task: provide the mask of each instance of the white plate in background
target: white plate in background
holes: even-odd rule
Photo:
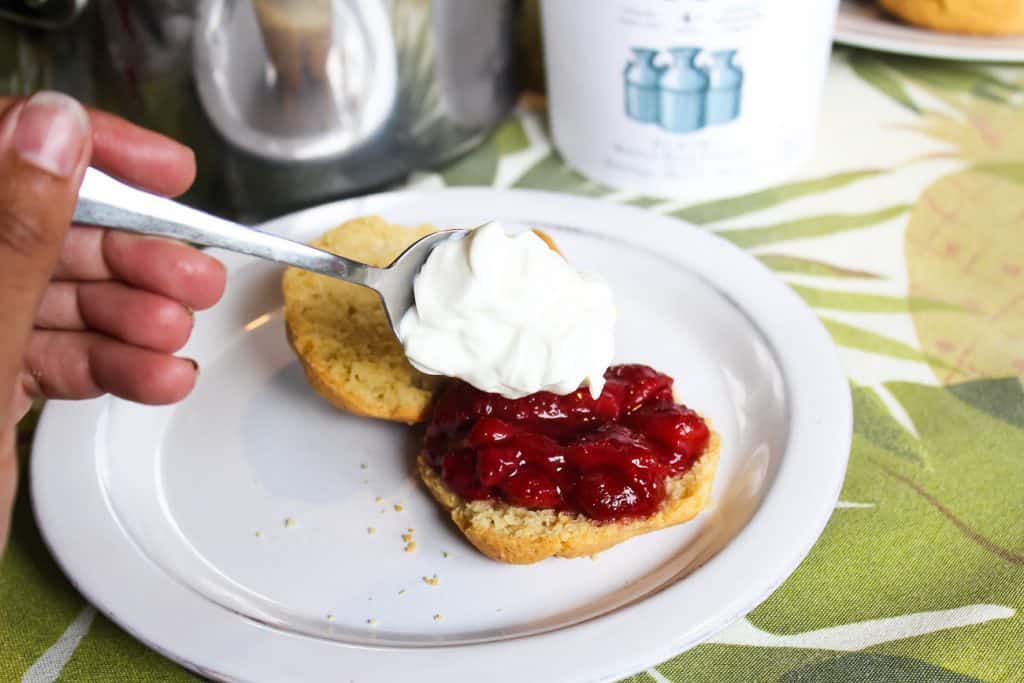
[[[30,491],[42,533],[64,571],[90,601],[134,636],[200,675],[222,680],[402,680],[577,681],[611,680],[650,666],[702,641],[757,605],[792,572],[820,534],[835,504],[845,471],[851,436],[849,385],[828,335],[804,302],[756,260],[713,234],[637,208],[543,192],[452,189],[433,192],[397,192],[327,204],[273,221],[265,228],[303,241],[353,216],[378,212],[393,221],[469,227],[490,218],[546,228],[576,265],[603,273],[614,288],[620,313],[616,361],[646,362],[675,376],[683,400],[712,419],[724,442],[710,508],[688,524],[633,539],[592,559],[550,560],[531,566],[505,565],[486,559],[466,543],[411,475],[416,436],[404,426],[349,416],[330,408],[310,390],[286,341],[281,319],[280,266],[218,251],[229,271],[227,294],[214,310],[198,315],[194,335],[182,354],[198,359],[202,372],[196,391],[181,405],[153,408],[104,397],[83,403],[49,402],[37,431]],[[401,534],[415,528],[416,551],[406,554]]]
[[[989,37],[954,34],[928,30],[903,23],[883,12],[874,0],[842,0],[837,21],[835,40],[839,43],[876,50],[917,56],[974,61],[1007,62],[1024,62],[1024,36],[1000,37]]]

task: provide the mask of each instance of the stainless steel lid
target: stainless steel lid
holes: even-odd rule
[[[89,0],[0,0],[0,18],[7,19],[42,28],[58,28],[66,26],[74,21],[87,4]]]
[[[483,140],[512,106],[516,90],[512,78],[513,30],[518,0],[99,0],[45,0],[53,22],[63,7],[65,22],[86,6],[70,25],[50,31],[16,28],[0,19],[0,28],[16,38],[15,53],[30,56],[15,63],[14,93],[47,87],[61,90],[178,139],[195,149],[200,172],[187,200],[214,211],[251,221],[329,199],[378,189],[417,170],[433,167],[461,155]],[[20,21],[41,19],[21,12],[33,0],[0,0],[0,10],[18,5]]]
[[[194,75],[201,102],[216,129],[233,145],[259,157],[282,161],[306,161],[345,155],[380,134],[395,108],[399,86],[393,27],[384,3],[331,0],[204,0],[199,7],[195,37]]]

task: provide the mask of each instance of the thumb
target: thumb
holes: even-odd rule
[[[0,433],[20,416],[10,414],[9,398],[21,371],[23,356],[41,297],[55,266],[73,211],[79,186],[91,152],[91,133],[87,113],[74,99],[55,92],[40,92],[26,100],[13,102],[0,116],[0,303],[0,428]]]

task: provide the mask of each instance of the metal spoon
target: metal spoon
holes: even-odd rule
[[[254,256],[318,273],[367,287],[376,291],[382,300],[390,326],[397,337],[397,326],[402,316],[413,304],[413,281],[432,249],[441,242],[465,230],[445,230],[428,235],[415,242],[385,268],[376,267],[216,217],[174,201],[130,187],[90,167],[85,174],[73,218],[75,222],[186,241]]]

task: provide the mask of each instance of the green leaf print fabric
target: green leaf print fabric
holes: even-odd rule
[[[520,108],[473,152],[438,171],[416,174],[413,185],[488,185],[564,192],[638,206],[694,223],[745,249],[789,284],[818,315],[832,336],[848,374],[855,415],[852,453],[840,500],[818,543],[789,579],[752,612],[702,644],[624,680],[647,683],[715,682],[1010,683],[1024,681],[1024,247],[1024,66],[964,64],[837,49],[830,68],[816,154],[795,178],[752,194],[716,197],[694,204],[614,190],[586,178],[564,164],[554,149],[541,110]],[[11,541],[0,570],[0,681],[174,681],[194,677],[139,643],[86,604],[57,569],[33,524],[27,490],[22,486]],[[24,455],[33,425],[23,424]]]

